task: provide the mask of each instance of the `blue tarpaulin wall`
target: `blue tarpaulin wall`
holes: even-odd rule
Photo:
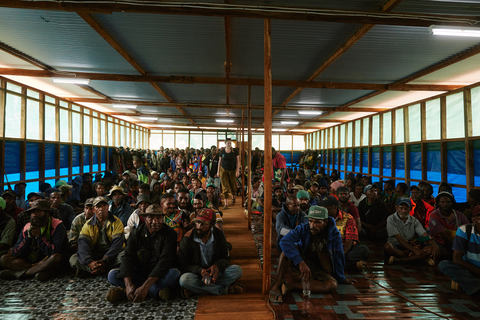
[[[345,170],[345,165],[344,167],[345,159],[345,155],[343,150],[341,150],[340,153],[340,167],[339,165],[341,171]],[[344,172],[340,172],[340,179],[344,179]]]
[[[421,151],[421,146],[419,145],[411,145],[410,148],[410,179],[415,179],[422,180],[422,172]]]
[[[20,181],[20,142],[6,141],[5,144],[5,154],[4,165],[6,177],[9,182]],[[12,187],[13,189],[13,184]]]
[[[93,159],[92,166],[92,171],[97,171],[99,170],[98,163],[98,147],[92,147],[92,155]]]
[[[56,149],[55,144],[52,144],[49,143],[45,144],[45,177],[47,178],[56,176],[56,169],[55,171],[56,166],[55,153]]]
[[[360,172],[360,165],[359,167],[360,161],[360,149],[356,148],[358,149],[355,149],[355,171],[353,172]]]
[[[62,176],[69,175],[69,166],[68,161],[69,149],[68,145],[60,145],[60,175]]]
[[[29,142],[27,143],[26,144],[26,170],[25,179],[29,180],[32,179],[38,179],[39,177],[39,144],[37,143],[33,143]]]
[[[473,142],[473,148],[474,168],[474,185],[476,186],[480,186],[480,140],[479,142],[478,140]]]
[[[368,149],[366,148],[362,148],[362,162],[363,160],[362,167],[362,173],[364,174],[368,174]]]
[[[395,177],[405,178],[405,166],[404,147],[402,146],[397,146],[395,150]]]
[[[447,144],[447,183],[466,185],[466,172],[465,149],[465,142],[452,142]]]
[[[432,181],[441,182],[441,162],[440,143],[431,143],[427,145],[427,180]]]
[[[380,175],[379,169],[380,165],[380,150],[377,146],[376,148],[372,148],[372,174],[376,175]],[[372,177],[372,179],[375,178],[377,177]],[[374,181],[372,180],[372,182],[376,182]]]
[[[384,147],[383,152],[383,167],[382,172],[383,170],[383,176],[390,177],[391,177],[391,147]]]
[[[83,172],[90,172],[90,147],[86,146],[84,146],[83,149]]]
[[[353,155],[352,157],[352,152],[348,151],[350,152],[347,152],[347,171],[352,172],[353,172],[354,169],[352,163]]]
[[[101,148],[101,171],[105,171],[106,169],[106,148]]]
[[[80,158],[79,160],[80,153],[80,146],[76,145],[73,145],[72,148],[72,174],[75,175],[76,175],[80,173]]]

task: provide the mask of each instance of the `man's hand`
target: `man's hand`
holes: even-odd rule
[[[126,294],[127,298],[129,301],[133,301],[135,297],[135,294],[136,288],[133,284],[131,285],[127,285],[126,288]]]
[[[217,279],[219,274],[219,270],[217,266],[215,264],[206,270],[208,273],[212,278],[212,281],[214,284]]]
[[[303,261],[299,263],[299,269],[301,273],[301,277],[304,278],[305,281],[310,281],[310,280],[312,277],[311,271],[310,269],[304,261]]]
[[[136,289],[134,294],[134,298],[133,302],[136,303],[143,302],[145,299],[148,293],[148,289],[144,286],[142,284],[142,286]]]
[[[413,252],[416,256],[420,256],[425,255],[425,254],[424,250],[418,248],[414,248],[413,251]]]
[[[424,252],[428,255],[435,261],[436,261],[436,257],[439,257],[441,255],[440,248],[436,244],[435,242],[432,246],[431,244],[431,250],[429,250],[425,249]]]
[[[240,172],[238,169],[236,172],[236,177],[238,178],[240,176]]]
[[[357,282],[357,280],[353,278],[346,278],[344,282],[342,283],[347,284],[352,284]]]
[[[32,237],[36,238],[40,236],[41,235],[41,231],[40,227],[31,227],[30,229],[30,233]]]

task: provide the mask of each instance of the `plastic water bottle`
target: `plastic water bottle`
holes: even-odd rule
[[[302,281],[303,295],[308,296],[310,296],[311,293],[310,288],[310,281],[306,281],[304,277],[302,277]]]

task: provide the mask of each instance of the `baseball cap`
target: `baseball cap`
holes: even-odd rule
[[[200,209],[198,213],[197,212],[196,220],[205,224],[209,224],[213,219],[213,212],[211,209],[205,208],[201,208],[203,209]]]
[[[323,220],[328,219],[328,211],[325,207],[317,206],[311,206],[309,210],[308,215],[306,215],[306,218],[310,218],[314,219]]]
[[[5,209],[6,205],[6,201],[2,198],[0,196],[0,208]]]
[[[150,205],[146,210],[145,213],[139,212],[137,213],[140,215],[164,215],[163,210],[161,206],[157,204],[152,204],[154,205]]]
[[[365,185],[364,192],[365,193],[372,188],[376,188],[378,187],[374,184],[370,184],[366,186]]]
[[[105,197],[104,197],[98,196],[100,197],[96,197],[93,202],[93,206],[96,206],[101,203],[104,202],[107,204],[109,203],[109,200]]]
[[[84,204],[84,206],[93,206],[94,198],[90,198],[86,200]]]
[[[309,199],[310,197],[309,193],[307,191],[303,190],[299,190],[296,195],[297,197],[297,199],[305,198]]]
[[[406,204],[410,207],[412,206],[411,199],[407,197],[401,197],[397,199],[396,204],[397,206],[402,204]]]
[[[339,204],[338,200],[335,197],[331,196],[325,196],[323,200],[318,203],[318,207],[319,206],[323,207],[332,205],[334,206],[338,206]]]

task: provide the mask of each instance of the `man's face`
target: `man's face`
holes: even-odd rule
[[[139,194],[143,194],[150,195],[150,189],[148,188],[144,188],[146,189],[139,189]]]
[[[362,180],[363,184],[368,185],[369,184],[369,180],[368,177],[363,177]]]
[[[439,200],[439,206],[442,211],[450,211],[452,206],[452,202],[450,198],[446,196],[442,196]]]
[[[25,195],[25,185],[21,184],[22,185],[18,185],[17,188],[17,194],[22,196]]]
[[[355,189],[355,193],[360,194],[364,193],[363,192],[363,190],[362,186],[356,186]]]
[[[439,187],[438,192],[438,193],[443,192],[447,192],[449,191],[447,186],[443,185]]]
[[[90,184],[92,183],[92,176],[87,176],[84,180],[84,182],[88,182],[86,183]]]
[[[180,209],[186,209],[186,208],[188,204],[189,198],[189,194],[185,192],[182,192],[177,195],[178,202]]]
[[[427,185],[424,190],[425,196],[426,196],[430,199],[433,194],[433,189],[431,185]]]
[[[300,207],[300,209],[304,212],[306,212],[309,208],[309,199],[305,197],[298,199]]]
[[[145,201],[143,201],[139,203],[138,206],[138,207],[142,213],[146,213],[145,212],[149,205],[149,203]]]
[[[139,193],[139,186],[134,186],[136,187],[130,187],[130,191],[132,194],[132,195],[136,197]]]
[[[314,235],[320,234],[325,228],[328,224],[328,220],[326,219],[314,219],[310,218],[309,221],[309,225],[311,233]]]
[[[60,205],[62,199],[60,193],[56,192],[50,194],[49,200],[51,205],[52,206],[56,207]]]
[[[105,202],[101,202],[94,207],[94,212],[97,217],[100,221],[104,221],[107,219],[108,215],[108,204]]]
[[[86,205],[85,207],[84,205],[84,210],[85,218],[88,219],[92,218],[94,214],[93,206],[91,205]]]
[[[276,198],[279,198],[277,199],[281,198],[281,197],[283,193],[284,192],[280,189],[278,189],[274,191]]]
[[[350,178],[348,181],[347,179],[346,186],[348,188],[350,189],[348,190],[352,190],[354,186],[353,183],[353,182]]]
[[[162,202],[162,206],[163,212],[167,215],[165,216],[169,216],[173,214],[175,209],[175,199],[172,197],[171,197],[164,199],[164,201]]]
[[[216,190],[212,187],[207,187],[206,192],[207,190],[207,195],[209,196],[213,196],[215,191]]]
[[[134,160],[134,164],[133,162],[135,168],[137,168],[137,169],[141,167],[141,162],[137,160],[135,162]]]
[[[395,207],[397,211],[398,215],[402,220],[408,218],[410,210],[410,206],[409,206],[406,204],[399,204],[401,205],[396,205]]]
[[[105,194],[105,187],[102,185],[97,185],[96,192],[97,192],[97,196],[101,196]]]
[[[157,182],[154,186],[153,190],[156,194],[157,193],[160,191],[160,184],[158,183]]]
[[[329,205],[324,207],[328,210],[328,215],[332,217],[336,217],[337,215],[338,210],[336,206],[334,205]]]
[[[188,177],[186,176],[185,175],[182,179],[183,184],[186,186],[189,184],[188,181]]]
[[[370,189],[365,193],[367,197],[372,198],[376,198],[378,193],[377,188],[373,187]]]
[[[174,184],[174,192],[177,193],[178,193],[178,190],[183,187],[181,184]]]
[[[411,196],[412,200],[414,200],[416,202],[421,200],[422,198],[422,192],[416,188],[415,188],[411,190]]]
[[[315,185],[311,185],[310,190],[313,192],[311,193],[316,193],[318,191],[318,187]]]
[[[295,215],[298,214],[300,206],[300,201],[298,199],[294,199],[294,200],[287,203],[287,207],[291,215]]]
[[[117,205],[122,203],[123,199],[123,194],[119,191],[115,191],[112,196],[112,199],[115,204],[117,204]]]
[[[5,194],[3,197],[6,203],[6,205],[5,209],[8,210],[12,208],[15,204],[15,198],[8,194]]]
[[[30,204],[40,199],[42,199],[41,197],[37,195],[33,195],[33,197],[32,195],[28,201],[29,203]]]
[[[197,236],[201,238],[202,238],[208,235],[209,231],[210,231],[211,225],[210,223],[200,222],[202,221],[196,221],[195,224],[196,228],[195,231]]]
[[[163,215],[148,215],[144,218],[146,226],[150,233],[152,234],[159,231],[161,228],[164,222],[164,219],[165,215],[161,214]]]
[[[49,214],[47,211],[39,210],[34,210],[31,212],[30,219],[31,225],[35,227],[43,227],[47,225]]]
[[[326,196],[328,194],[328,190],[327,187],[323,186],[322,186],[320,187],[319,188],[319,192],[322,196]]]
[[[202,183],[201,181],[197,179],[196,181],[195,179],[195,185],[196,189],[198,189],[202,187]]]
[[[384,185],[384,189],[385,191],[389,191],[393,190],[393,186],[389,183],[387,183]]]
[[[342,191],[337,194],[340,203],[344,204],[348,203],[349,199],[350,196],[348,192],[344,191]]]
[[[158,173],[156,174],[155,175],[154,173],[153,178],[158,181],[160,178]]]
[[[193,202],[193,206],[196,212],[199,212],[197,211],[204,207],[203,201],[199,199],[194,199]]]

